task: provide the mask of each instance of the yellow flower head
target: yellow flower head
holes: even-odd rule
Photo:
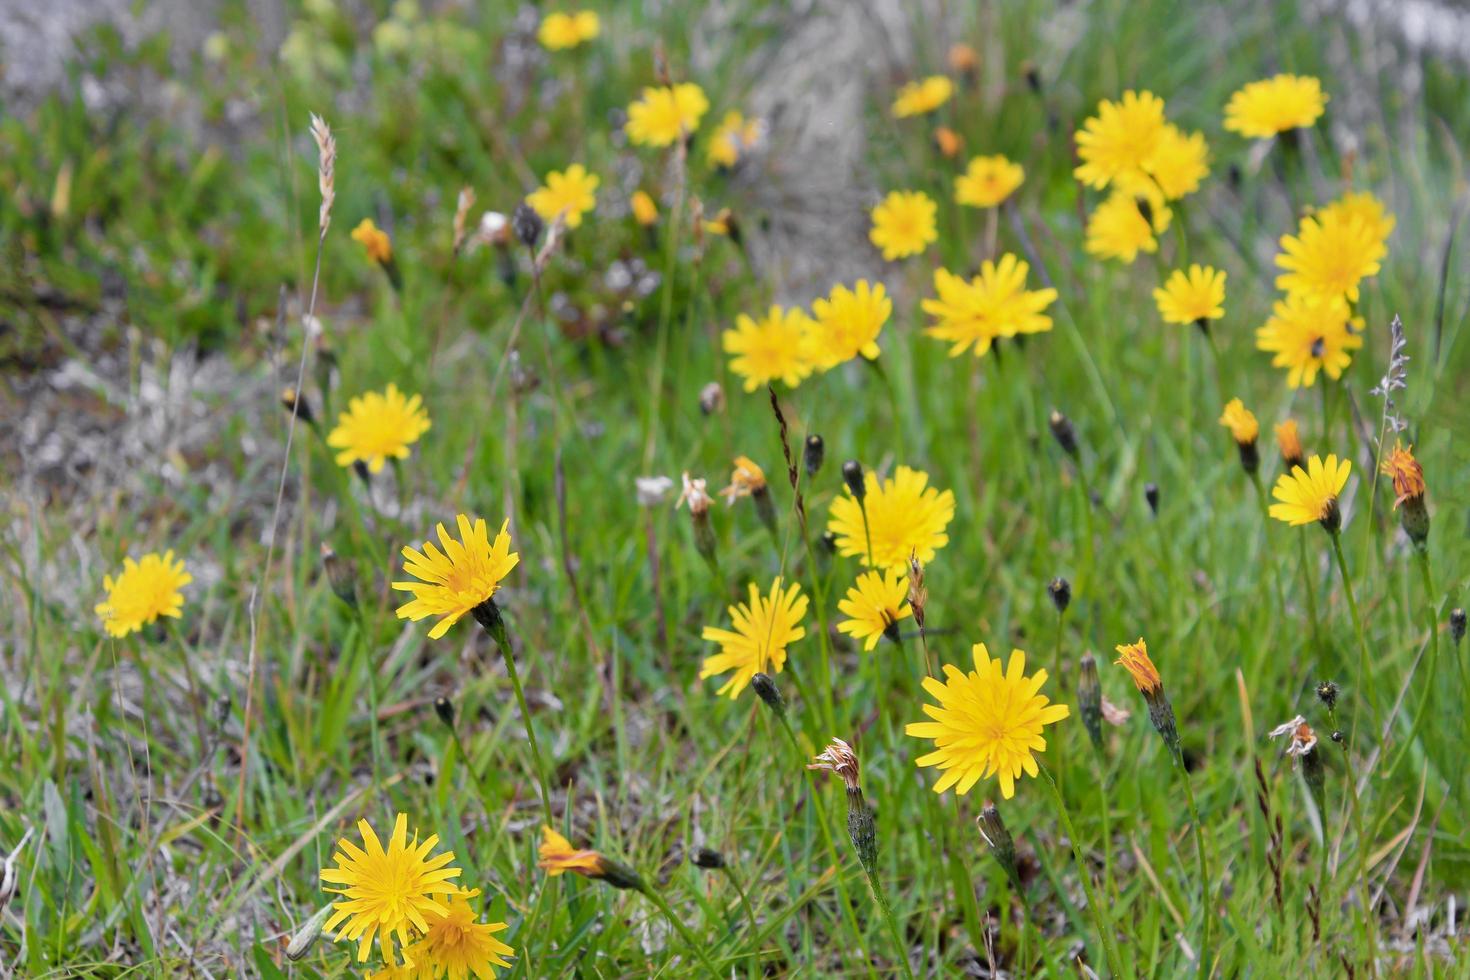
[[[1340,519],[1336,502],[1349,478],[1351,465],[1348,460],[1340,460],[1334,455],[1329,455],[1325,462],[1318,456],[1312,455],[1305,470],[1298,465],[1288,474],[1281,474],[1273,490],[1273,498],[1280,502],[1269,507],[1270,516],[1294,526],[1320,522],[1330,530],[1335,530]]]
[[[533,192],[525,200],[547,222],[553,221],[560,215],[565,214],[566,228],[573,229],[579,227],[584,214],[593,210],[596,204],[595,193],[600,183],[598,175],[589,174],[581,164],[572,164],[564,172],[552,171],[547,174],[544,185]]]
[[[839,610],[850,618],[838,623],[838,630],[864,642],[864,649],[870,651],[875,648],[881,637],[893,630],[896,637],[895,623],[912,615],[912,610],[906,606],[909,584],[908,577],[901,566],[892,566],[883,572],[869,571],[858,575],[855,585],[849,588],[844,599],[839,602]]]
[[[1166,323],[1207,325],[1208,321],[1223,318],[1224,312],[1226,273],[1207,266],[1192,264],[1188,270],[1174,270],[1162,288],[1154,288],[1153,295],[1161,316]]]
[[[1203,134],[1197,132],[1187,135],[1172,124],[1167,124],[1162,131],[1152,153],[1144,163],[1143,167],[1167,200],[1177,200],[1196,191],[1209,172],[1209,152]]]
[[[559,12],[548,14],[541,22],[538,33],[538,40],[546,49],[554,51],[572,49],[585,42],[596,38],[600,32],[600,23],[597,13],[590,11],[582,11],[574,14]]]
[[[1275,426],[1275,433],[1281,456],[1288,469],[1300,465],[1304,460],[1304,451],[1300,439],[1298,425],[1294,419],[1289,418]]]
[[[934,129],[933,137],[935,145],[943,157],[947,159],[952,159],[957,156],[963,147],[963,138],[952,128],[944,126],[939,126]]]
[[[766,491],[767,483],[762,468],[748,457],[742,455],[735,458],[730,485],[720,491],[721,496],[725,496],[727,504],[733,504],[737,499],[754,495]]]
[[[107,592],[107,600],[95,606],[95,612],[101,619],[108,635],[119,639],[154,622],[160,617],[180,618],[183,600],[180,589],[193,581],[182,560],[176,560],[173,552],[169,550],[160,556],[156,553],[146,553],[137,561],[130,557],[125,558],[122,572],[115,578],[110,575],[104,576],[104,587]]]
[[[1338,220],[1348,225],[1355,218],[1360,220],[1370,229],[1373,236],[1381,243],[1385,243],[1396,226],[1396,217],[1388,212],[1383,202],[1370,192],[1349,192],[1319,210],[1317,216],[1321,221]]]
[[[405,459],[409,456],[409,449],[430,427],[430,421],[419,395],[406,396],[391,382],[383,393],[371,392],[350,399],[347,411],[340,413],[337,425],[328,436],[327,445],[339,450],[335,461],[345,468],[361,461],[373,473],[381,472],[388,458]]]
[[[695,83],[682,83],[677,85],[644,88],[640,99],[629,105],[625,132],[633,144],[654,147],[665,147],[694,133],[709,105],[703,90]]]
[[[814,370],[810,355],[811,337],[816,323],[801,309],[785,309],[772,305],[764,318],[757,321],[744,314],[737,315],[735,328],[723,331],[721,339],[724,351],[732,356],[730,367],[733,373],[741,377],[746,393],[777,380],[794,388]]]
[[[922,253],[928,245],[937,240],[936,218],[937,204],[921,191],[895,191],[890,193],[871,212],[872,225],[869,238],[875,246],[881,249],[884,259],[890,261]]]
[[[848,487],[842,496],[834,499],[830,507],[828,529],[836,535],[839,552],[845,556],[859,556],[864,565],[881,569],[907,567],[911,553],[922,563],[932,562],[935,553],[949,542],[946,529],[955,514],[955,497],[951,490],[940,491],[928,485],[928,474],[901,464],[893,477],[882,481],[871,470],[864,474],[865,498],[861,505]],[[872,561],[868,558],[868,538],[871,537]]]
[[[1085,247],[1089,254],[1105,259],[1117,259],[1131,264],[1140,252],[1154,253],[1159,248],[1156,236],[1166,230],[1173,215],[1156,188],[1140,186],[1139,191],[1116,190],[1094,210],[1087,224]]]
[[[761,124],[759,119],[747,119],[738,110],[730,110],[724,117],[711,136],[707,151],[707,160],[711,167],[733,168],[743,153],[751,149],[758,143],[761,133]]]
[[[1272,78],[1249,83],[1232,95],[1225,109],[1225,128],[1249,138],[1269,138],[1285,131],[1312,126],[1323,113],[1328,97],[1322,90],[1320,81],[1315,77],[1280,74]]]
[[[1162,687],[1160,674],[1149,656],[1145,640],[1141,636],[1136,643],[1120,645],[1114,647],[1121,657],[1114,663],[1124,667],[1138,690],[1146,695],[1156,694]]]
[[[600,877],[604,859],[596,850],[575,850],[566,838],[548,826],[543,826],[543,840],[539,847],[538,866],[547,871],[549,876],[555,877],[569,871],[593,878]]]
[[[809,604],[796,582],[784,591],[779,577],[774,580],[768,596],[761,596],[755,584],[749,583],[749,602],[729,607],[733,630],[707,626],[702,633],[702,639],[720,644],[721,652],[705,658],[699,675],[701,679],[734,671],[716,693],[736,698],[746,687],[756,673],[780,673],[785,663],[787,646],[803,638],[806,630],[800,625]]]
[[[1052,330],[1052,320],[1044,311],[1058,297],[1055,289],[1025,290],[1028,264],[1007,253],[996,263],[986,259],[978,276],[968,282],[944,269],[936,269],[934,279],[937,298],[922,300],[923,311],[936,318],[936,323],[924,329],[927,335],[951,343],[950,356],[955,358],[973,347],[976,356],[984,356],[997,338]]]
[[[913,81],[902,86],[892,106],[892,115],[897,118],[903,118],[926,114],[935,110],[947,102],[953,93],[953,83],[947,76],[936,75],[917,81]]]
[[[1244,405],[1240,398],[1234,398],[1227,403],[1219,420],[1220,424],[1229,429],[1234,440],[1241,445],[1256,443],[1259,433],[1259,425],[1255,416]]]
[[[363,218],[351,233],[351,238],[362,245],[368,258],[380,264],[385,264],[392,259],[392,248],[391,241],[387,233],[378,228],[372,218]]]
[[[1050,704],[1048,697],[1039,693],[1049,674],[1042,668],[1030,677],[1025,676],[1025,652],[1014,649],[1004,671],[999,658],[992,660],[984,643],[973,645],[972,654],[975,669],[967,674],[950,664],[944,665],[945,682],[932,677],[923,679],[924,689],[939,705],[924,704],[923,711],[932,721],[907,724],[905,731],[909,736],[934,740],[936,750],[915,760],[919,767],[937,766],[944,772],[932,788],[939,794],[954,786],[958,795],[966,795],[979,780],[998,774],[1002,794],[1007,800],[1014,796],[1015,782],[1023,772],[1034,777],[1039,773],[1033,753],[1046,751],[1045,726],[1065,720],[1071,714],[1065,704]]]
[[[852,289],[840,284],[834,286],[828,297],[813,301],[814,328],[811,332],[811,355],[817,367],[827,370],[860,355],[871,360],[877,358],[881,352],[875,340],[892,312],[892,304],[882,283],[870,285],[866,279],[858,281]]]
[[[634,192],[629,199],[630,210],[638,224],[646,227],[654,224],[658,217],[658,209],[653,197],[641,189]]]
[[[421,581],[393,582],[392,589],[413,593],[414,598],[396,609],[397,617],[418,621],[430,616],[442,617],[429,632],[430,639],[440,638],[459,619],[493,597],[503,580],[518,563],[519,555],[510,551],[508,521],[504,521],[492,545],[489,539],[486,522],[482,519],[471,520],[461,513],[456,519],[460,540],[451,538],[442,522],[435,527],[443,552],[428,540],[423,544],[423,554],[408,546],[402,548],[405,572]]]
[[[1089,186],[1100,189],[1119,178],[1136,181],[1146,175],[1145,164],[1150,160],[1163,136],[1166,125],[1163,100],[1148,92],[1127,91],[1119,102],[1104,100],[1099,103],[1097,114],[1087,119],[1075,136],[1078,156],[1082,163],[1074,171],[1076,178]]]
[[[1378,272],[1387,249],[1375,226],[1370,226],[1361,216],[1337,210],[1302,219],[1297,236],[1287,235],[1281,238],[1282,253],[1277,255],[1275,264],[1284,271],[1276,280],[1276,286],[1288,292],[1328,298],[1339,296],[1354,304],[1358,301],[1360,280]]]
[[[414,973],[427,980],[443,977],[447,980],[491,980],[495,975],[494,967],[508,967],[512,964],[505,958],[515,953],[511,947],[494,935],[507,929],[507,924],[499,922],[482,923],[469,900],[479,896],[479,889],[459,889],[447,899],[447,914],[431,921],[426,935],[405,950],[405,958],[412,958]]]
[[[399,812],[386,850],[366,820],[359,820],[358,828],[363,840],[362,848],[346,838],[339,839],[334,859],[337,866],[320,870],[324,890],[343,897],[333,903],[334,912],[323,927],[326,932],[336,931],[338,941],[359,942],[357,961],[366,961],[375,936],[379,940],[384,960],[395,963],[389,936],[396,936],[401,949],[409,947],[411,930],[426,934],[432,921],[447,915],[450,908],[438,896],[456,895],[457,889],[449,880],[462,874],[460,868],[446,867],[455,859],[452,851],[430,856],[440,838],[432,834],[419,844],[417,832],[409,842],[406,815]]]
[[[1274,354],[1272,366],[1289,368],[1288,383],[1292,388],[1313,385],[1320,370],[1334,380],[1338,379],[1351,361],[1350,351],[1360,348],[1364,339],[1352,329],[1354,325],[1346,302],[1339,296],[1325,298],[1290,293],[1285,299],[1274,304],[1273,314],[1266,324],[1257,330],[1257,348]]]
[[[1405,501],[1426,494],[1426,485],[1422,467],[1412,454],[1412,446],[1405,448],[1396,443],[1394,448],[1383,460],[1379,471],[1391,477],[1396,496],[1394,505],[1395,509]]]
[[[996,207],[1022,185],[1025,176],[1023,167],[1001,155],[974,157],[969,163],[966,172],[955,180],[955,201],[962,205],[981,208]]]

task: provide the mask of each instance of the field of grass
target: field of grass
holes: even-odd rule
[[[808,17],[865,18],[857,4],[597,4],[599,35],[566,51],[537,43],[543,10],[509,4],[305,0],[282,46],[263,51],[246,7],[226,3],[220,32],[181,61],[163,38],[131,46],[103,31],[79,44],[70,86],[23,113],[0,112],[0,543],[0,976],[337,977],[382,969],[337,927],[306,943],[340,839],[361,843],[360,819],[387,840],[397,814],[445,852],[513,955],[494,975],[524,977],[1470,976],[1464,907],[1470,900],[1470,675],[1464,633],[1470,462],[1463,447],[1470,291],[1462,242],[1470,95],[1462,70],[1294,4],[984,3],[917,19],[869,62],[828,68],[860,79],[864,114],[794,122],[774,112],[732,168],[710,165],[711,135],[730,109],[754,118],[784,97],[763,67]],[[1298,389],[1255,342],[1276,301],[1280,238],[1346,191],[1372,191],[1397,219],[1380,269],[1362,280],[1350,366]],[[1076,130],[1130,88],[1159,95],[1172,122],[1208,142],[1209,174],[1134,263],[1090,255],[1085,228],[1109,194],[1078,182]],[[923,563],[923,627],[906,617],[870,651],[836,628],[864,560],[823,542],[850,461],[885,478],[911,466],[954,497],[946,538]],[[1046,727],[1038,774],[933,793],[942,772],[916,764],[935,744],[904,732],[934,700],[939,664],[969,670],[976,643],[1005,661],[1014,647],[1070,716]],[[830,174],[834,192],[866,212],[891,190],[921,190],[937,203],[937,241],[892,262],[869,244],[805,293],[771,240],[802,204],[781,194],[801,125],[862,128],[863,172]],[[855,356],[800,381],[746,390],[721,335],[774,303],[803,308],[860,275],[884,283],[893,302],[873,359]],[[507,527],[519,561],[494,595],[504,633],[483,607],[431,640],[432,620],[400,619],[404,557],[462,514]],[[1030,262],[1027,289],[1055,288],[1049,329],[957,357],[926,331],[937,268],[968,278],[1002,252]],[[785,707],[700,674],[736,604],[780,577],[809,601],[784,663],[765,664]],[[352,398],[389,386],[421,396],[431,427],[378,473],[340,466],[327,439]],[[1338,536],[1266,516],[1282,463],[1272,427],[1291,417],[1307,453],[1350,460]],[[96,610],[127,559],[170,550],[189,568],[180,614],[114,637]],[[1316,76],[1331,99],[1313,126],[1257,141],[1223,127],[1231,93],[1280,71]],[[575,228],[552,220],[531,249],[496,228],[550,172],[575,164],[600,177],[595,206]],[[645,85],[697,82],[710,106],[684,146],[635,146],[622,127]],[[1227,272],[1224,314],[1205,330],[1163,322],[1152,291],[1191,262]],[[1395,443],[1390,414],[1423,468],[1431,530],[1416,546],[1380,463]],[[956,204],[953,185],[970,158],[996,153],[1023,165],[1026,181],[997,209]],[[677,501],[683,475],[725,488],[740,455],[764,469],[764,499],[714,500],[705,525]],[[936,74],[953,79],[954,95],[932,112],[899,119],[889,110],[902,83]],[[1237,396],[1261,423],[1254,480],[1220,415]],[[545,825],[604,857],[554,876],[541,849]],[[1115,659],[1141,636],[1163,683],[1151,706]],[[836,736],[861,760],[861,795],[810,763]],[[329,223],[320,237],[319,151],[313,113],[336,139]],[[1403,323],[1406,386],[1381,397],[1395,316]],[[1266,733],[1300,714],[1318,739],[1303,759]],[[391,236],[392,263],[375,262],[351,232],[368,218]],[[981,739],[1006,711],[982,699],[969,707]],[[976,822],[991,800],[1015,845]],[[1179,751],[1151,724],[1168,698]],[[659,212],[646,226],[630,210],[640,189]],[[802,458],[813,434],[826,448],[820,468]],[[963,144],[947,157],[937,126]]]

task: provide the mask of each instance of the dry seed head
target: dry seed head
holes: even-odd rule
[[[850,745],[842,739],[834,737],[824,751],[817,755],[807,769],[834,773],[842,779],[846,787],[850,790],[860,789],[860,766],[858,758]]]
[[[330,222],[331,212],[335,197],[335,170],[336,148],[335,139],[328,124],[319,116],[312,112],[310,131],[317,147],[319,156],[318,173],[321,201],[319,213],[319,234],[325,234]]]

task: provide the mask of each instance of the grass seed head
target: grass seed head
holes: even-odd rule
[[[319,160],[318,167],[319,189],[321,200],[319,212],[319,233],[324,235],[330,223],[331,213],[335,197],[335,170],[336,148],[335,139],[329,127],[321,117],[313,113],[311,117],[310,131],[318,150]]]

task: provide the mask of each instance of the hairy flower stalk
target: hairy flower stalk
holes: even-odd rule
[[[534,760],[539,789],[547,822],[553,819],[550,799],[548,769],[545,758],[535,733],[535,728],[516,664],[516,660],[502,613],[492,596],[482,602],[471,611],[472,616],[492,637],[501,651],[513,689]]]

